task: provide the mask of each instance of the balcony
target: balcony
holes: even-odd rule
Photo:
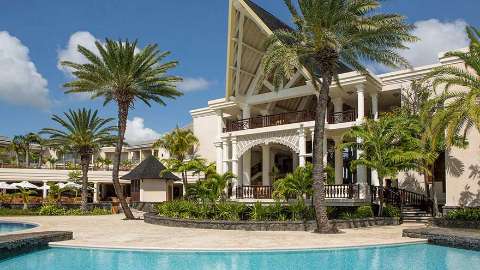
[[[254,129],[275,126],[297,123],[306,122],[315,120],[315,111],[297,111],[295,112],[290,112],[278,114],[254,117],[250,118],[232,121],[228,121],[223,131],[226,132],[230,132],[250,129]],[[339,123],[352,122],[356,120],[357,115],[355,110],[350,110],[342,112],[336,113],[332,113],[328,114],[327,118],[328,124],[335,124]]]
[[[360,190],[360,186],[357,184],[345,184],[341,185],[325,185],[325,195],[326,199],[359,199]],[[235,189],[236,199],[272,199],[273,187],[271,186],[240,186]]]

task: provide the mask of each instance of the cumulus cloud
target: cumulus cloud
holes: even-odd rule
[[[152,129],[145,127],[144,123],[144,119],[140,117],[134,117],[133,120],[127,120],[127,125],[125,135],[125,141],[130,144],[136,144],[154,140],[158,139],[161,135]]]
[[[82,64],[87,63],[87,59],[78,51],[78,44],[96,53],[99,53],[95,45],[96,38],[89,32],[85,31],[79,31],[74,33],[70,37],[66,47],[58,51],[58,59],[57,68],[62,71],[63,71],[67,74],[71,74],[71,69],[67,67],[62,66],[61,63],[63,61],[69,61]]]
[[[408,59],[413,66],[432,64],[438,61],[438,53],[462,48],[468,46],[469,40],[465,31],[467,24],[464,20],[459,20],[442,22],[437,19],[430,19],[423,21],[419,21],[415,23],[416,28],[413,32],[413,34],[420,38],[420,41],[407,45],[411,48],[400,53]]]
[[[35,64],[29,59],[29,49],[18,39],[5,31],[0,31],[0,99],[9,103],[19,105],[28,105],[43,109],[48,109],[51,104],[48,95],[49,91],[47,87],[47,82],[37,70]]]
[[[205,90],[209,88],[209,87],[214,83],[202,77],[192,78],[186,77],[188,78],[184,78],[182,82],[178,83],[177,88],[178,86],[178,89],[184,92],[189,92]]]

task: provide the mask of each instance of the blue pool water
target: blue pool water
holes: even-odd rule
[[[7,233],[11,232],[16,231],[22,230],[29,229],[36,227],[36,225],[32,224],[16,222],[8,222],[0,221],[0,234]]]
[[[343,249],[300,251],[232,252],[173,252],[151,251],[130,251],[68,248],[50,248],[11,258],[0,262],[0,269],[17,270],[64,270],[87,270],[91,269],[112,270],[151,270],[156,269],[160,270],[231,269],[245,270],[260,269],[290,270],[295,269],[320,269],[335,270],[349,269],[364,270],[370,269],[393,270],[413,270],[480,269],[480,252],[464,250],[426,244],[414,244],[401,246]]]

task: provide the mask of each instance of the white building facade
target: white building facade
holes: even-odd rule
[[[274,89],[271,81],[263,76],[260,64],[264,52],[263,41],[277,29],[289,27],[249,0],[230,0],[228,27],[226,79],[226,93],[224,98],[208,101],[208,107],[192,110],[193,130],[200,141],[199,155],[217,164],[218,173],[231,171],[238,177],[232,188],[232,197],[239,199],[271,199],[272,182],[299,166],[303,166],[312,159],[314,121],[315,91],[307,75],[301,68],[278,89]],[[327,187],[327,198],[349,198],[360,203],[370,199],[370,187],[380,185],[376,172],[363,167],[351,170],[349,164],[358,154],[354,150],[337,148],[344,140],[345,133],[352,127],[360,124],[367,118],[377,119],[382,114],[401,106],[401,91],[411,86],[411,82],[422,77],[434,67],[442,65],[462,65],[458,59],[445,58],[440,54],[438,64],[378,75],[372,73],[364,74],[344,68],[339,76],[341,88],[332,84],[327,112],[323,159],[335,170],[335,184]],[[454,160],[474,167],[475,163],[466,159],[466,153],[478,150],[478,134],[473,130],[470,135],[470,147],[466,150],[454,149],[442,155],[443,172],[438,175],[437,191],[442,205],[453,206],[475,204],[475,195],[480,201],[480,188],[475,181],[468,179],[469,172],[465,169],[450,175],[448,165]],[[423,194],[423,176],[411,172],[399,174],[398,179],[392,179],[387,184]],[[466,186],[476,186],[465,191]]]

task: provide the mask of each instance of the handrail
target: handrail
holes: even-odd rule
[[[329,199],[358,199],[359,197],[360,185],[356,184],[345,184],[341,185],[325,185],[325,197]],[[263,186],[247,185],[242,186],[238,186],[235,191],[236,198],[241,199],[272,199],[273,187],[271,186]]]
[[[383,199],[385,203],[401,208],[407,206],[417,207],[426,211],[431,211],[431,202],[429,198],[423,194],[410,191],[404,189],[380,187],[376,186],[371,186],[371,196],[372,202],[376,201],[380,199],[380,195],[383,195]]]
[[[315,111],[295,111],[293,112],[289,112],[270,115],[253,117],[249,118],[231,121],[227,122],[223,132],[228,132],[266,127],[283,125],[304,122],[311,121],[315,120]],[[334,124],[338,123],[351,122],[355,121],[357,116],[356,110],[353,109],[342,112],[331,113],[327,115],[327,120],[329,124]]]

